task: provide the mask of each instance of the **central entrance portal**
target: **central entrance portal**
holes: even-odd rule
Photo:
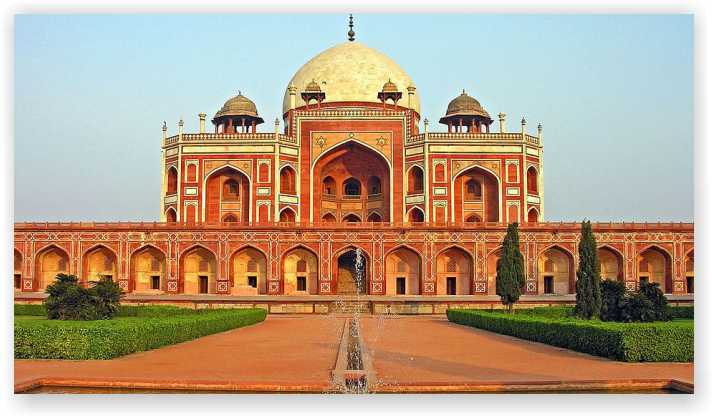
[[[356,255],[356,250],[352,249],[339,256],[338,260],[337,283],[337,294],[342,295],[349,295],[366,294],[366,289],[369,281],[368,276],[368,260],[364,254],[362,254],[362,264],[363,270],[361,278],[361,284],[357,284]]]

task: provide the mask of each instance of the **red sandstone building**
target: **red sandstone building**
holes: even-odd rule
[[[419,91],[408,75],[386,55],[352,40],[322,52],[299,69],[285,89],[282,116],[261,133],[257,128],[264,123],[253,102],[241,94],[229,99],[211,120],[213,126],[207,131],[205,114],[201,113],[198,133],[184,132],[181,120],[177,134],[169,137],[163,125],[161,223],[16,223],[15,228],[15,274],[16,300],[35,300],[58,272],[77,274],[83,282],[110,275],[134,300],[193,301],[260,303],[287,305],[297,300],[314,308],[338,295],[356,295],[353,264],[356,249],[362,249],[366,267],[364,291],[368,299],[392,306],[404,299],[436,309],[437,302],[496,302],[494,281],[499,250],[507,223],[519,222],[527,277],[525,301],[545,302],[572,299],[578,255],[579,225],[544,222],[543,143],[541,124],[529,135],[524,118],[510,133],[503,113],[497,114],[497,132],[492,132],[494,120],[478,101],[464,91],[450,102],[440,122],[448,132],[431,132],[427,119],[421,119]],[[690,301],[694,279],[693,224],[595,223],[603,278],[623,280],[632,289],[642,279],[658,282],[673,299]]]

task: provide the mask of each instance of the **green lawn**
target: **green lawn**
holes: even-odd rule
[[[36,359],[109,359],[136,352],[149,350],[261,322],[266,318],[266,311],[262,309],[243,309],[193,310],[161,306],[155,307],[123,307],[118,317],[108,320],[84,321],[71,321],[49,320],[37,313],[38,308],[16,308],[14,335],[15,358]],[[31,315],[16,314],[22,311],[36,313]]]
[[[598,320],[584,320],[572,317],[570,307],[549,307],[517,310],[513,316],[500,311],[494,311],[455,309],[447,311],[448,319],[452,322],[503,334],[623,361],[661,361],[690,362],[694,360],[694,319],[677,319],[668,322],[634,323],[605,322]],[[689,310],[675,316],[692,316]]]

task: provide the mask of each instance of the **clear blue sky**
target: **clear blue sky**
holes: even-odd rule
[[[544,124],[546,220],[683,221],[693,220],[693,19],[691,15],[542,15],[360,14],[356,16],[356,39],[389,55],[411,75],[421,95],[422,115],[435,122],[463,87],[492,113],[507,112],[509,130],[518,129],[518,120],[525,116],[532,134],[538,121]],[[262,15],[224,15],[17,16],[15,26],[15,221],[52,220],[157,220],[159,215],[161,121],[166,120],[172,135],[182,114],[188,131],[197,131],[199,111],[213,115],[238,89],[255,101],[269,131],[280,111],[283,92],[294,71],[317,53],[346,39],[346,15]]]

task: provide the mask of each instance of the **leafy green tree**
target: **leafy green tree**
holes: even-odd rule
[[[47,286],[46,292],[49,296],[44,301],[48,319],[69,320],[88,320],[109,319],[118,311],[123,293],[118,285],[107,278],[93,283],[91,288],[86,288],[80,285],[76,276],[61,273],[56,276],[55,282]]]
[[[508,224],[507,233],[503,242],[502,255],[497,264],[496,287],[496,293],[500,296],[502,304],[506,305],[508,312],[513,314],[513,305],[518,301],[525,283],[524,264],[524,260],[519,248],[518,223]]]
[[[574,311],[575,315],[581,318],[588,319],[596,318],[600,316],[601,308],[601,290],[600,265],[597,254],[597,247],[590,221],[583,221],[581,229],[581,240],[579,244],[579,265],[577,273],[576,290],[576,305]]]
[[[93,297],[93,301],[99,315],[106,319],[113,317],[119,309],[121,297],[124,295],[119,285],[108,278],[103,278],[97,282],[92,282],[93,287],[89,290]]]

